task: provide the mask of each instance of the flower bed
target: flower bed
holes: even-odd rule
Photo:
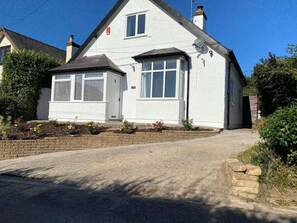
[[[69,123],[59,123],[55,121],[52,121],[40,123],[38,122],[26,123],[18,121],[14,121],[14,122],[11,126],[6,123],[5,130],[1,134],[1,140],[29,140],[42,139],[50,137],[66,137],[73,136],[80,137],[86,135],[98,135],[105,132],[111,132],[117,134],[134,134],[138,132],[151,132],[162,133],[162,131],[187,131],[182,127],[167,127],[160,121],[157,122],[145,128],[139,128],[135,127],[133,123],[130,123],[126,121],[120,126],[116,128],[109,126],[102,126],[98,124],[91,122],[85,124]],[[211,132],[214,130],[210,129],[192,128],[191,131],[196,131]]]

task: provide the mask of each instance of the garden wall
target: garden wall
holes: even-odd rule
[[[108,132],[102,133],[96,136],[69,137],[57,138],[49,138],[34,140],[14,140],[0,141],[0,160],[11,159],[22,157],[31,156],[40,154],[57,152],[64,151],[80,150],[96,148],[101,148],[137,144],[142,144],[172,141],[185,140],[190,139],[207,137],[212,136],[218,134],[218,132],[212,131],[163,131],[162,133],[154,132],[137,132],[134,134],[117,134]]]

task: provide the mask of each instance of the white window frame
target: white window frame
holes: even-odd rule
[[[144,10],[144,12],[140,12],[131,14],[127,14],[126,16],[125,37],[126,39],[138,37],[146,36],[147,30],[147,14]],[[135,26],[135,35],[131,36],[128,36],[128,18],[132,16],[135,16],[136,17]],[[138,30],[138,24],[139,26],[138,20],[140,15],[145,15],[145,20],[144,27],[145,25],[144,29],[145,31],[144,33],[140,33],[139,35]]]
[[[142,61],[144,62],[140,65],[143,65],[143,63],[151,63],[151,70],[147,70],[143,71],[141,67],[140,86],[140,99],[149,100],[165,100],[178,99],[181,97],[180,90],[180,84],[181,66],[180,68],[181,59],[179,58],[161,58],[163,59],[150,60]],[[175,86],[175,96],[173,97],[165,97],[166,85],[166,72],[168,72],[169,71],[175,71],[176,73]],[[163,88],[162,97],[153,97],[153,73],[156,72],[162,72],[163,74]],[[143,88],[142,79],[142,75],[146,73],[150,73],[151,77],[150,92],[150,97],[143,97],[142,94],[143,91],[142,86]],[[170,69],[166,69],[166,61],[169,60],[175,60],[176,62],[176,68]],[[154,70],[153,66],[154,62],[158,62],[156,61],[163,61],[164,65],[164,69]]]
[[[98,73],[93,73],[73,74],[69,74],[57,75],[53,76],[53,82],[52,87],[53,85],[52,101],[55,102],[95,102],[93,103],[99,102],[103,102],[105,101],[106,91],[106,80],[105,76],[106,76],[104,72],[100,72]],[[85,101],[84,99],[85,81],[89,81],[91,80],[103,80],[103,96],[102,101]],[[56,101],[55,98],[55,83],[58,82],[67,82],[69,81],[70,83],[70,100],[68,101]],[[80,100],[76,100],[75,97],[75,93],[76,89],[75,88],[76,80],[76,76],[82,76],[82,81],[81,98]],[[69,76],[69,78],[59,79],[57,79],[57,77],[61,77],[64,76]],[[86,77],[89,75],[98,75],[98,77]]]
[[[71,79],[72,79],[70,74],[65,74],[61,75],[58,75],[54,76],[53,81],[53,95],[52,100],[58,102],[67,102],[71,101],[72,89],[71,91],[72,87],[72,83]],[[65,101],[56,101],[55,98],[55,89],[56,91],[55,87],[57,82],[69,82],[70,84],[70,95],[69,100]],[[66,78],[61,78],[63,77],[68,77]]]

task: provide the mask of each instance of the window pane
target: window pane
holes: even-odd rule
[[[85,80],[84,91],[84,101],[103,101],[103,95],[104,85],[104,81],[102,80]]]
[[[152,63],[150,62],[146,62],[142,64],[142,71],[147,71],[151,70],[152,66],[151,67]]]
[[[176,60],[167,60],[166,63],[166,69],[176,69]]]
[[[82,75],[76,75],[75,78],[75,100],[82,100]]]
[[[143,98],[147,98],[151,97],[151,74],[149,73],[143,73],[142,76],[142,82],[141,97]]]
[[[102,78],[103,76],[103,74],[101,73],[97,74],[85,74],[85,78]]]
[[[164,68],[164,61],[155,61],[153,64],[153,69],[156,70],[163,70]]]
[[[145,32],[145,18],[146,20],[145,14],[141,14],[143,15],[139,15],[138,18],[138,32],[136,33],[140,34],[144,34]]]
[[[163,72],[154,72],[153,75],[153,88],[152,97],[163,97],[163,76],[164,76]]]
[[[176,71],[169,71],[167,72],[166,73],[165,90],[165,97],[175,97],[176,87]]]
[[[56,78],[54,79],[59,80],[69,80],[70,79],[70,75],[58,75],[54,77]]]
[[[136,30],[136,15],[132,15],[134,16],[129,16],[127,19],[127,37],[134,36],[135,36]]]
[[[54,97],[54,101],[70,101],[70,88],[71,86],[70,81],[64,81],[62,82],[56,82],[55,84]]]

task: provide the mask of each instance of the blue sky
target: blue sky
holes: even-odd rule
[[[288,44],[297,44],[297,0],[196,0],[194,9],[198,5],[204,5],[205,12],[208,17],[207,28],[207,32],[221,43],[229,48],[233,49],[245,74],[250,75],[255,64],[269,52],[275,53],[280,56],[285,54],[285,49]],[[64,49],[70,34],[74,34],[77,43],[81,45],[111,8],[115,4],[116,0],[35,0],[1,0],[0,3],[1,12],[0,17],[0,27],[4,27],[55,46]],[[191,0],[167,0],[165,1],[188,18],[190,17],[190,6]],[[35,11],[33,11],[41,5],[42,7]]]

